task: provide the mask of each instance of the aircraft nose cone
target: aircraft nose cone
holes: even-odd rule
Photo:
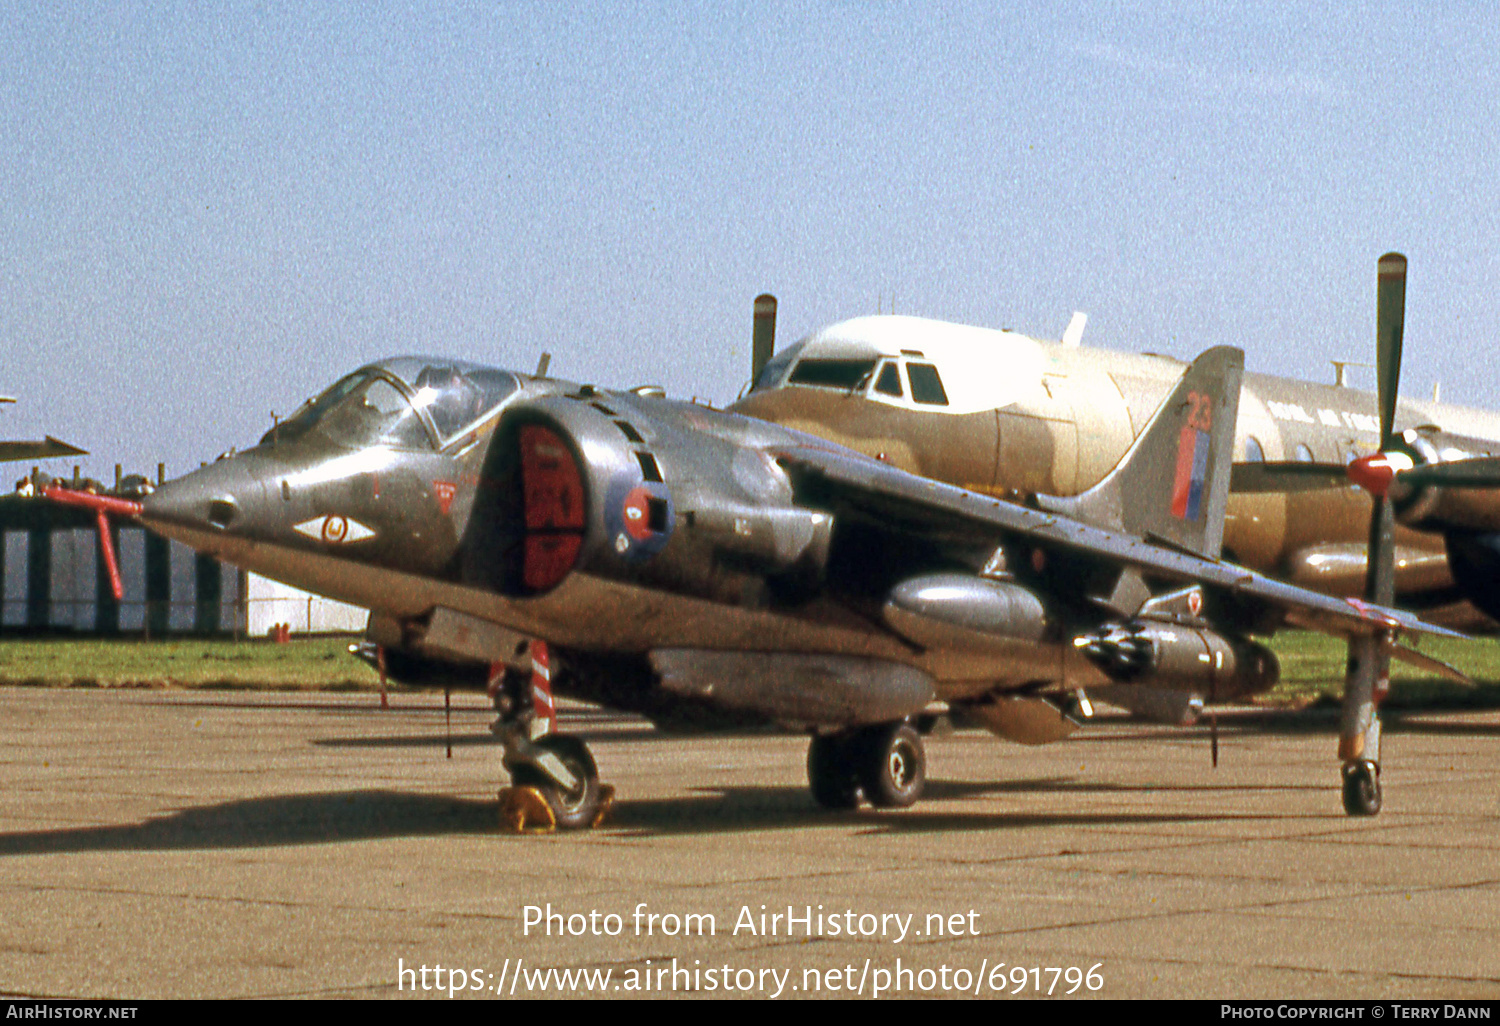
[[[198,529],[231,531],[246,521],[249,514],[264,503],[264,484],[251,462],[242,457],[229,457],[161,485],[145,499],[140,517],[149,526],[155,523]]]

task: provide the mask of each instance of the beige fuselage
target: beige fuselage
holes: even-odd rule
[[[863,318],[833,326],[802,340],[733,410],[822,436],[910,471],[986,493],[1075,495],[1093,485],[1117,463],[1186,366],[1173,358],[1097,350],[914,318]],[[1233,494],[1224,531],[1227,558],[1329,593],[1356,594],[1363,585],[1370,499],[1355,487],[1336,487],[1288,493]],[[1341,463],[1376,450],[1379,438],[1375,396],[1367,392],[1258,374],[1245,374],[1234,449],[1236,462],[1293,461]],[[1401,399],[1395,429],[1419,429],[1433,452],[1500,453],[1500,414],[1446,404]],[[1410,504],[1397,533],[1397,591],[1439,597],[1453,586],[1441,533],[1422,529],[1424,509]],[[797,365],[803,360],[874,361],[874,370],[849,388],[799,383]],[[1487,491],[1445,496],[1446,507],[1462,506],[1467,528],[1500,529],[1500,495]],[[911,373],[913,363],[934,366],[947,391],[945,404],[914,400]],[[1439,613],[1445,622],[1478,627],[1489,621],[1457,598]],[[885,375],[886,391],[876,387],[887,364],[898,367],[902,394],[893,394],[894,375]]]

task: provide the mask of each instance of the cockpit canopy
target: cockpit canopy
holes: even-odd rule
[[[354,447],[380,445],[408,449],[443,448],[455,442],[483,421],[520,388],[517,378],[510,372],[464,361],[404,356],[363,366],[305,404],[261,439],[262,444],[293,440],[315,430],[337,443]]]

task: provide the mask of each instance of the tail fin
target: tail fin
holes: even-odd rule
[[[1072,498],[1042,497],[1044,508],[1095,524],[1164,543],[1216,560],[1221,552],[1243,364],[1242,350],[1219,346],[1203,353],[1193,362],[1112,471],[1094,487]]]

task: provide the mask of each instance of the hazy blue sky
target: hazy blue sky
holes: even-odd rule
[[[1105,3],[1083,4],[562,4],[4,4],[0,19],[0,391],[22,400],[0,410],[0,437],[57,435],[94,451],[83,464],[102,477],[116,461],[183,472],[231,445],[245,446],[307,396],[367,359],[407,352],[443,353],[528,369],[547,348],[555,374],[617,386],[659,381],[675,393],[731,400],[747,376],[751,297],[767,288],[780,297],[782,345],[826,322],[883,308],[1058,337],[1075,308],[1090,313],[1086,344],[1188,355],[1217,343],[1243,346],[1251,369],[1329,379],[1329,358],[1369,358],[1376,256],[1398,248],[1410,257],[1406,390],[1478,405],[1500,404],[1500,21],[1490,4]]]

